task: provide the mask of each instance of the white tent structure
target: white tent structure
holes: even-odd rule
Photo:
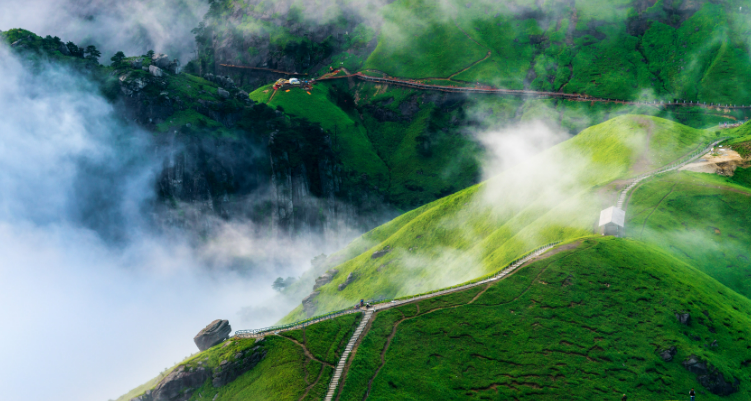
[[[602,235],[622,236],[624,232],[625,222],[625,211],[616,207],[609,207],[609,208],[602,210],[600,214],[599,227]]]

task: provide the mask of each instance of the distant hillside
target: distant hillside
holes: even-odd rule
[[[647,116],[623,116],[590,128],[570,139],[517,165],[511,166],[490,180],[407,213],[365,234],[338,253],[330,256],[325,268],[334,268],[338,271],[331,282],[316,289],[304,304],[287,316],[285,321],[347,307],[362,298],[390,299],[452,285],[497,271],[514,259],[534,248],[555,241],[567,240],[591,234],[595,229],[600,210],[615,203],[617,189],[626,185],[624,179],[664,166],[715,138],[716,132],[692,129],[670,121]],[[309,273],[313,275],[324,273],[320,270]]]

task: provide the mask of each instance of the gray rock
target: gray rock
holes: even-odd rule
[[[58,50],[64,55],[66,56],[70,56],[71,54],[66,44],[62,43],[61,43]]]
[[[143,67],[142,64],[142,59],[140,58],[138,58],[134,60],[129,61],[132,68],[139,69]]]
[[[149,68],[149,73],[155,77],[162,77],[162,69],[154,65],[150,65]]]
[[[314,291],[321,287],[322,286],[331,282],[336,274],[339,272],[335,269],[331,269],[316,279],[315,282],[313,289]]]
[[[338,286],[338,290],[341,291],[345,289],[349,284],[355,280],[356,276],[354,273],[355,272],[351,272],[347,277],[344,283],[343,283]]]
[[[316,307],[316,303],[314,301],[316,297],[320,294],[320,292],[314,291],[302,300],[303,309],[306,316],[312,316],[315,311]]]
[[[688,313],[676,313],[675,316],[676,318],[679,322],[680,323],[684,325],[689,325],[691,320],[690,314]]]
[[[666,362],[668,362],[672,361],[674,357],[677,353],[677,348],[674,346],[670,348],[661,352],[660,355],[662,359]]]
[[[374,252],[371,256],[371,259],[376,259],[386,255],[388,253],[392,250],[391,247],[392,246],[387,246],[382,250]]]
[[[231,363],[225,360],[221,363],[219,368],[216,369],[212,377],[212,385],[215,387],[221,387],[231,382],[244,373],[250,370],[254,367],[267,355],[265,350],[255,352],[249,353],[247,357],[243,359],[239,359]],[[258,348],[254,348],[255,351]]]
[[[23,40],[24,39],[20,39],[16,41],[14,41],[11,45],[11,47],[17,47],[22,44]]]
[[[740,380],[734,377],[732,382],[725,379],[724,375],[715,368],[699,357],[695,355],[690,355],[682,364],[688,371],[697,375],[697,379],[701,385],[714,394],[722,396],[726,396],[739,391]]]
[[[229,92],[221,88],[218,88],[217,91],[219,96],[224,99],[229,98],[230,94]]]
[[[154,390],[152,396],[153,401],[187,401],[192,393],[191,389],[199,388],[207,379],[211,377],[211,371],[203,367],[199,367],[192,371],[185,370],[185,366],[180,366],[161,381]]]
[[[246,92],[241,90],[237,92],[236,97],[239,100],[248,100],[249,98],[249,94]]]
[[[227,339],[232,330],[228,320],[217,319],[209,324],[194,337],[194,341],[199,350],[203,351],[216,345]]]
[[[171,62],[169,58],[166,54],[158,53],[152,57],[152,64],[157,66],[158,67],[163,69],[167,69],[169,66],[170,62]]]

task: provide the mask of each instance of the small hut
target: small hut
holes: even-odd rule
[[[615,236],[621,236],[624,234],[625,218],[625,211],[616,207],[609,207],[609,208],[602,210],[600,214],[599,224],[599,228],[602,235]]]

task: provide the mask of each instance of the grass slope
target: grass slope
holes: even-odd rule
[[[745,180],[749,174],[747,170],[739,169],[736,179],[707,174],[684,172],[663,176],[645,183],[635,190],[628,205],[627,222],[627,235],[659,247],[700,270],[737,292],[751,298],[751,282],[747,279],[751,272],[751,253],[748,248],[751,241],[751,187]]]
[[[452,400],[560,400],[562,395],[571,400],[620,399],[620,394],[627,393],[630,399],[653,400],[682,399],[693,386],[704,400],[747,400],[751,389],[742,382],[740,392],[727,397],[721,397],[708,393],[680,363],[692,354],[700,356],[727,378],[746,378],[750,371],[743,363],[747,357],[748,338],[751,334],[751,302],[694,268],[658,250],[636,241],[611,238],[586,239],[577,249],[560,253],[527,266],[508,278],[486,288],[478,288],[378,313],[356,352],[340,396],[340,401],[415,400],[431,399]],[[691,313],[692,321],[687,327],[678,323],[673,313],[679,311]],[[675,345],[678,353],[671,362],[664,362],[658,353]],[[709,346],[716,339],[718,346]]]
[[[421,207],[365,234],[333,257],[343,261],[337,268],[340,272],[331,283],[320,288],[317,298],[318,313],[347,307],[362,298],[391,298],[409,295],[452,285],[497,271],[515,258],[536,247],[547,243],[581,237],[592,233],[600,209],[606,204],[597,195],[598,188],[616,179],[630,177],[665,165],[714,138],[714,132],[697,130],[655,117],[623,116],[590,128],[573,138],[506,170],[488,181]],[[357,278],[341,292],[337,287],[352,272]],[[298,308],[286,317],[285,322],[303,317],[302,308]]]
[[[247,354],[257,347],[267,355],[252,369],[226,385],[218,388],[213,387],[210,378],[199,388],[193,390],[190,400],[195,401],[208,399],[217,401],[262,400],[274,401],[295,400],[310,401],[319,400],[323,398],[334,371],[334,367],[361,318],[361,313],[343,316],[330,320],[311,325],[303,329],[265,337],[261,340],[251,339],[231,339],[189,358],[141,386],[120,397],[117,401],[127,401],[155,387],[163,377],[176,368],[183,366],[187,369],[193,369],[201,366],[217,369],[223,361],[233,362],[243,352]]]

